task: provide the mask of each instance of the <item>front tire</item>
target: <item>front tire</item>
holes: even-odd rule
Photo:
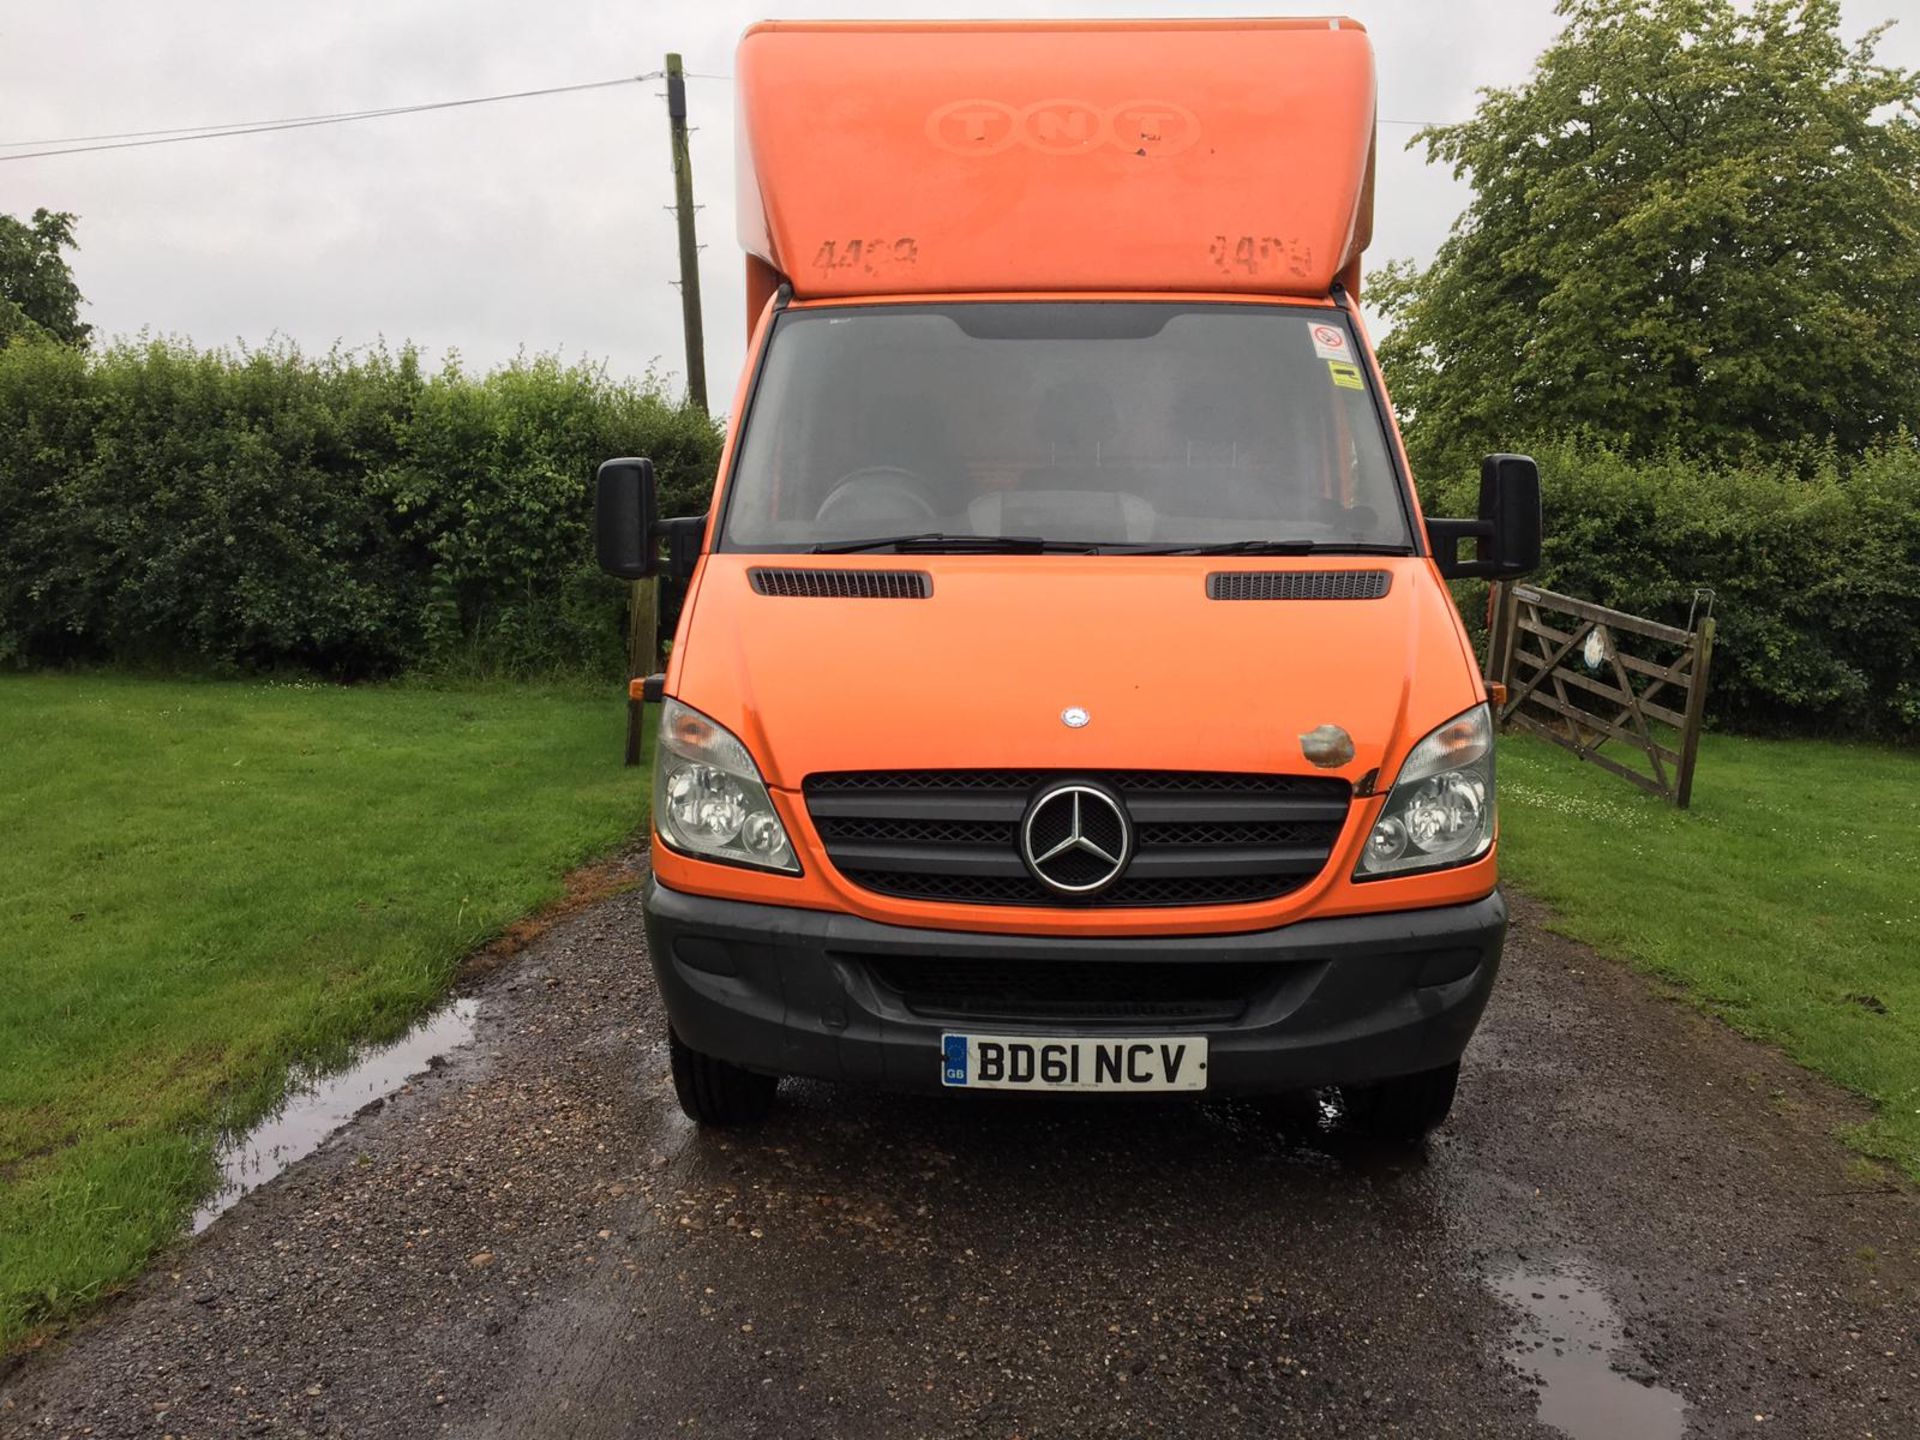
[[[758,1125],[767,1117],[778,1085],[777,1077],[759,1074],[693,1049],[670,1029],[669,1038],[672,1076],[679,1104],[687,1117],[703,1127],[732,1128]]]
[[[1364,1086],[1342,1087],[1347,1122],[1354,1128],[1376,1137],[1412,1144],[1418,1142],[1446,1120],[1456,1094],[1460,1065],[1457,1061],[1450,1065],[1389,1079]]]

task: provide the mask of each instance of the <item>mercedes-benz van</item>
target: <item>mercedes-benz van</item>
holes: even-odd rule
[[[1131,22],[759,24],[739,46],[739,206],[753,329],[708,515],[659,521],[646,460],[610,460],[597,477],[597,551],[614,575],[681,575],[688,584],[666,672],[634,687],[660,704],[646,944],[669,1017],[673,1073],[686,1113],[708,1125],[757,1121],[785,1075],[942,1090],[1242,1094],[1337,1086],[1351,1118],[1411,1138],[1442,1121],[1499,963],[1503,935],[1489,698],[1444,578],[1525,573],[1540,548],[1539,476],[1524,456],[1489,456],[1472,520],[1425,519],[1356,303],[1372,211],[1375,93],[1368,36],[1348,19]]]

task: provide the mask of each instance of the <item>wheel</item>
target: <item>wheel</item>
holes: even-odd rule
[[[1446,1120],[1455,1096],[1460,1068],[1459,1061],[1439,1068],[1397,1077],[1365,1086],[1342,1087],[1347,1121],[1355,1128],[1379,1137],[1415,1143]]]
[[[757,1125],[764,1120],[770,1109],[778,1083],[777,1077],[759,1074],[690,1048],[670,1028],[669,1035],[672,1078],[680,1105],[686,1116],[702,1126],[727,1128]]]

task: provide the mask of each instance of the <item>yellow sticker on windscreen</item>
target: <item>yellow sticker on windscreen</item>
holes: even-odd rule
[[[1328,369],[1333,383],[1336,387],[1358,390],[1364,390],[1364,381],[1358,366],[1351,363],[1338,361],[1328,361]]]

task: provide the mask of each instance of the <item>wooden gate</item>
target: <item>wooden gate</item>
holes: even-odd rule
[[[1682,808],[1689,805],[1713,642],[1715,623],[1708,612],[1684,630],[1518,582],[1495,586],[1487,675],[1507,688],[1497,721],[1538,734]],[[1601,753],[1609,741],[1616,744],[1612,754]]]

